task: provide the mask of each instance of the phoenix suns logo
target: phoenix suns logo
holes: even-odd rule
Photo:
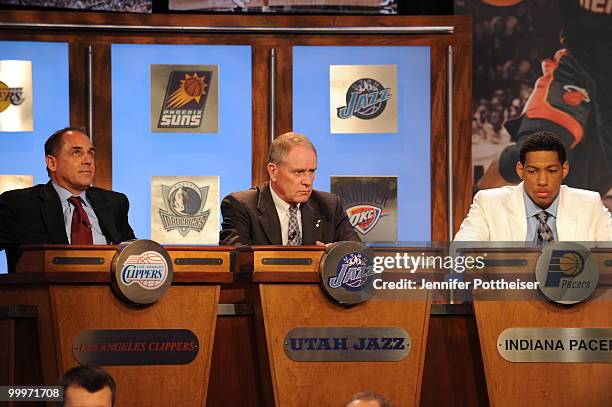
[[[207,98],[209,91],[213,73],[212,71],[172,71],[170,74],[158,125],[159,128],[195,128],[200,127],[202,121]]]
[[[354,116],[360,119],[367,120],[373,119],[379,116],[384,110],[387,104],[387,101],[391,99],[391,88],[386,88],[379,82],[370,78],[362,78],[352,83],[348,89],[346,95],[346,105],[337,109],[337,114],[340,119],[348,119]]]

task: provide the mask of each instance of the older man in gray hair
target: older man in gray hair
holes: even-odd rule
[[[220,241],[220,245],[298,245],[325,244],[344,240],[360,241],[359,237],[351,225],[339,198],[334,194],[313,190],[313,184],[317,168],[317,152],[310,140],[302,134],[290,132],[280,136],[273,141],[269,149],[267,168],[269,179],[263,186],[233,193],[224,198],[221,207],[223,219]]]

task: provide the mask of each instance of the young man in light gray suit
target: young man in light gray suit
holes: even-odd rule
[[[542,246],[553,241],[612,241],[612,221],[610,213],[602,203],[599,193],[560,185],[571,169],[566,159],[565,148],[555,135],[547,131],[542,131],[533,134],[525,141],[520,151],[520,160],[516,165],[517,174],[523,180],[519,185],[483,190],[476,194],[469,212],[455,237],[454,241],[523,241]]]

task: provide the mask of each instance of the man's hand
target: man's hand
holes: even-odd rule
[[[316,246],[327,247],[333,243],[324,243],[320,241],[316,241]]]

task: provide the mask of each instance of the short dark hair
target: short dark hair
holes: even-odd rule
[[[99,391],[108,386],[111,391],[112,397],[112,405],[115,406],[115,401],[116,385],[114,379],[106,371],[99,367],[83,365],[72,368],[63,375],[58,382],[58,386],[63,387],[64,397],[65,401],[66,391],[69,386],[74,385],[85,388],[88,392],[93,393]],[[65,406],[63,401],[56,404],[60,407]]]
[[[49,155],[56,156],[61,147],[63,141],[63,137],[65,133],[72,131],[77,131],[82,133],[88,136],[84,128],[76,127],[66,127],[56,131],[45,141],[44,148],[45,157]],[[47,167],[47,172],[50,177],[50,172]]]
[[[350,401],[347,402],[346,405],[347,406],[356,401],[377,401],[381,407],[393,407],[392,403],[381,395],[373,392],[365,391],[367,392],[360,392],[355,394]]]
[[[563,144],[555,134],[549,131],[544,130],[533,133],[523,140],[520,150],[520,161],[522,165],[525,165],[527,153],[537,151],[556,151],[558,156],[559,162],[563,165],[566,161],[566,150]]]

